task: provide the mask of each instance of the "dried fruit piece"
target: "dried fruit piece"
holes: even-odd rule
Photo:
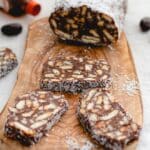
[[[108,88],[111,84],[110,70],[110,66],[106,61],[102,59],[96,60],[88,57],[76,56],[66,56],[68,57],[61,56],[57,56],[51,60],[48,60],[44,66],[40,83],[41,89],[55,91],[59,91],[75,93],[81,92],[85,89],[96,87],[104,88]],[[53,66],[50,65],[53,64]],[[50,64],[48,63],[51,62]]]
[[[1,30],[3,34],[7,35],[8,36],[15,36],[21,33],[22,31],[22,25],[17,23],[11,23],[13,24],[8,24],[3,26]]]
[[[81,124],[85,129],[92,137],[96,142],[103,146],[107,149],[118,150],[122,150],[126,144],[127,144],[134,140],[138,139],[140,131],[140,126],[136,124],[128,114],[122,107],[122,106],[115,102],[113,102],[112,96],[107,92],[100,89],[91,89],[93,90],[84,91],[86,92],[82,94],[77,110],[78,117]]]
[[[80,0],[57,0],[54,11],[52,13],[49,19],[49,22],[51,27],[54,32],[60,39],[65,40],[69,40],[86,44],[98,45],[96,46],[102,45],[106,46],[113,43],[117,42],[119,38],[122,31],[123,26],[125,18],[127,7],[127,0],[118,0],[120,1],[114,0],[98,0],[100,1],[95,0],[89,1],[87,0],[83,2]],[[61,14],[65,14],[65,16],[63,15]]]
[[[18,141],[22,144],[26,146],[29,146],[33,144],[38,142],[59,120],[63,114],[67,111],[68,107],[68,103],[64,96],[59,94],[55,94],[51,92],[41,91],[42,90],[37,90],[28,93],[17,98],[16,99],[16,103],[14,107],[10,108],[9,107],[9,112],[5,126],[5,135],[10,138],[14,139]],[[41,94],[43,98],[41,102]]]
[[[6,48],[0,48],[0,78],[1,78],[5,76],[15,68],[18,64],[16,56],[10,49]]]
[[[149,30],[150,30],[150,17],[147,17],[143,18],[140,22],[140,27],[143,32],[145,32]]]

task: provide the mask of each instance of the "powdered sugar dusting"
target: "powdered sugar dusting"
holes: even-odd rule
[[[139,91],[139,83],[135,80],[134,80],[128,79],[130,80],[126,80],[122,87],[122,90],[128,94],[130,96],[132,96],[136,94],[137,92],[138,89]]]
[[[92,143],[90,141],[86,141],[84,145],[82,146],[81,150],[90,150],[94,147]]]
[[[91,150],[95,147],[94,146],[89,140],[85,139],[80,139],[80,142],[83,144],[80,144],[76,138],[72,137],[67,137],[66,139],[66,143],[68,147],[68,150]]]
[[[69,150],[73,150],[78,149],[76,150],[80,149],[79,143],[78,142],[75,138],[71,137],[67,137],[66,142]]]
[[[132,78],[132,74],[128,74],[121,73],[117,74],[114,74],[113,81],[113,87],[114,91],[117,91],[117,93],[122,93],[122,92],[128,95],[129,96],[133,96],[139,94],[139,90],[140,88],[139,83],[133,76]]]

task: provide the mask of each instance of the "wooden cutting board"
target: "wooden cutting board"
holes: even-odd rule
[[[101,148],[96,146],[93,142],[91,138],[84,132],[77,119],[76,114],[76,107],[78,100],[78,95],[65,95],[68,99],[70,106],[69,111],[64,115],[59,123],[53,127],[53,129],[49,132],[48,136],[43,138],[39,143],[33,146],[28,148],[21,145],[17,142],[4,137],[3,132],[5,122],[8,111],[8,107],[14,105],[14,100],[17,96],[29,91],[39,88],[39,83],[40,77],[42,70],[43,64],[45,63],[49,56],[54,57],[59,54],[61,54],[65,56],[70,55],[74,55],[80,53],[83,55],[89,55],[95,58],[105,58],[110,64],[112,69],[113,83],[113,87],[112,91],[115,99],[118,102],[131,114],[133,118],[138,124],[142,126],[143,116],[141,97],[140,92],[137,88],[137,77],[133,61],[130,50],[128,46],[127,40],[123,32],[120,40],[117,45],[112,48],[93,48],[82,46],[67,45],[64,43],[59,42],[53,34],[49,27],[48,21],[47,17],[31,24],[29,30],[27,41],[26,48],[23,60],[18,73],[18,77],[17,81],[7,105],[3,111],[0,118],[0,150],[68,150],[66,149],[72,150],[76,148],[89,148],[86,150],[96,150]],[[126,148],[128,150],[133,150],[137,148],[137,140]]]

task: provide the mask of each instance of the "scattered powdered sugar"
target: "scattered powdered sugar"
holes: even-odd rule
[[[136,94],[137,92],[138,89],[139,91],[139,85],[138,81],[129,79],[130,80],[126,80],[122,87],[122,90],[125,92],[130,96],[132,96]]]
[[[80,148],[80,146],[78,142],[75,138],[71,137],[67,137],[66,141],[68,148],[68,150],[79,150]]]
[[[67,136],[66,141],[68,148],[68,150],[91,150],[95,147],[94,146],[89,140],[85,139],[80,139],[80,142],[83,144],[80,144],[76,138],[72,137],[68,137]]]
[[[118,73],[120,74],[114,74],[113,81],[113,88],[115,91],[119,91],[117,93],[123,92],[129,96],[133,96],[137,94],[139,94],[139,90],[140,88],[139,83],[136,79],[131,76],[133,75],[127,75],[123,73]]]
[[[94,146],[90,141],[86,141],[84,145],[82,146],[81,150],[91,150]]]

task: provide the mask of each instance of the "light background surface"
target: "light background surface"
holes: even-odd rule
[[[135,63],[138,76],[140,83],[143,101],[144,113],[144,127],[142,131],[142,135],[141,135],[139,144],[137,149],[140,150],[150,150],[150,32],[144,33],[141,32],[138,25],[141,18],[145,16],[149,16],[150,18],[150,0],[129,0],[129,4],[128,13],[126,19],[125,30],[131,48]],[[5,36],[0,33],[0,47],[8,47],[12,49],[16,54],[20,64],[24,54],[25,43],[27,35],[28,25],[31,21],[47,16],[49,16],[50,12],[51,9],[54,3],[54,0],[38,0],[42,5],[42,11],[39,16],[38,16],[34,18],[29,16],[25,16],[20,18],[15,19],[1,13],[0,14],[0,27],[6,23],[17,22],[21,23],[23,26],[23,32],[19,36],[10,38]],[[14,70],[14,71],[4,78],[0,80],[0,111],[2,110],[10,95],[17,78],[17,73],[19,66],[18,68]],[[134,105],[133,108],[134,110]]]

